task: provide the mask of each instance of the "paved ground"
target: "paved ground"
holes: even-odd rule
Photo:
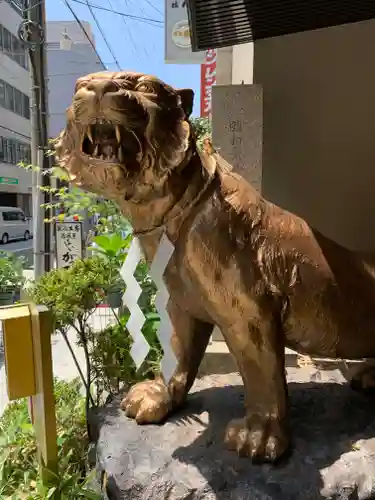
[[[11,252],[21,256],[25,257],[26,261],[26,267],[31,267],[32,263],[33,253],[33,240],[23,241],[18,241],[9,243],[5,245],[0,245],[0,251],[6,251]]]

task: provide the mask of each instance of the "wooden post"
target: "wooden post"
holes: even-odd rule
[[[4,346],[8,395],[10,400],[29,397],[29,408],[36,435],[40,472],[43,483],[48,484],[52,483],[56,476],[58,470],[57,455],[57,438],[53,378],[51,336],[53,329],[51,314],[45,306],[37,306],[31,302],[16,305],[0,307],[0,318],[3,322]]]
[[[30,399],[34,427],[38,444],[38,451],[40,462],[40,471],[43,483],[48,483],[56,477],[57,469],[57,438],[55,404],[53,380],[52,350],[51,347],[51,336],[53,328],[51,314],[45,306],[37,306],[33,303],[29,303],[29,307],[31,315],[33,345],[36,392]]]

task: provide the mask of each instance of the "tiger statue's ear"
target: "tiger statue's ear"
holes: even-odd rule
[[[212,142],[210,138],[205,138],[203,141],[203,150],[209,155],[211,155],[216,152],[216,151],[213,146]]]
[[[188,118],[192,114],[194,102],[194,91],[191,89],[186,88],[188,89],[181,89],[177,90],[177,94],[179,95],[180,99],[180,105],[182,109],[183,109],[185,113],[185,117]]]

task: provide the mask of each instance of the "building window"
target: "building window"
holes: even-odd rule
[[[21,155],[21,151],[22,147],[21,143],[18,141],[17,140],[15,144],[16,154],[16,163],[19,164],[23,159]]]
[[[17,164],[16,157],[16,142],[13,140],[11,140],[10,143],[10,155],[11,163],[13,164]]]
[[[6,109],[10,110],[14,112],[15,112],[15,105],[14,92],[15,88],[8,84],[6,84],[5,89],[5,97]]]
[[[23,116],[28,119],[30,119],[30,101],[28,96],[24,94],[22,94],[23,98]]]
[[[4,154],[5,162],[7,163],[11,163],[11,145],[10,140],[6,139],[4,141]]]
[[[22,116],[23,116],[23,101],[22,94],[19,90],[15,89],[14,90],[15,109],[15,111],[16,113]]]
[[[11,34],[6,28],[2,27],[3,31],[3,50],[8,57],[11,57],[12,55]]]
[[[10,31],[0,24],[0,50],[5,54],[16,62],[21,66],[27,70],[29,66],[28,61],[28,54],[27,49],[23,43],[19,39],[9,32]]]
[[[0,106],[5,107],[5,101],[6,103],[5,94],[5,82],[4,82],[0,80]]]
[[[26,164],[30,164],[31,160],[31,153],[30,144],[25,143],[16,139],[12,139],[5,137],[0,136],[0,162],[12,164],[17,165],[22,162]]]
[[[0,106],[17,114],[27,119],[30,119],[30,104],[29,97],[2,80],[0,80]]]

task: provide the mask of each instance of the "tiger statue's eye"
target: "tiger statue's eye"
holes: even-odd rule
[[[89,81],[90,80],[84,79],[86,80],[81,80],[76,83],[75,92],[76,92],[81,89],[87,86],[87,85]]]
[[[148,94],[156,94],[156,89],[151,84],[145,83],[140,83],[140,84],[136,86],[135,90],[138,92],[142,92]]]

